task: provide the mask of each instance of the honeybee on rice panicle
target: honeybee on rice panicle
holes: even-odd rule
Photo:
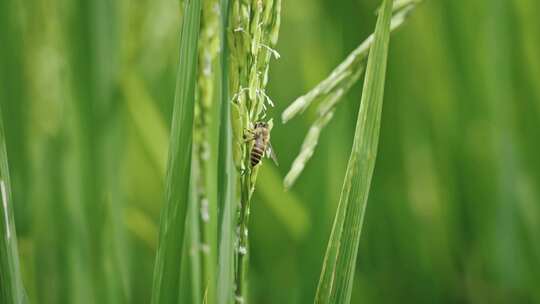
[[[248,129],[247,132],[251,135],[246,138],[246,142],[254,141],[252,148],[250,152],[250,164],[252,168],[256,166],[260,163],[263,156],[270,157],[278,166],[277,158],[272,148],[270,141],[270,136],[269,123],[260,121],[255,123],[252,129]]]

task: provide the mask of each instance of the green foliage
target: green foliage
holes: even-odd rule
[[[229,81],[228,65],[229,55],[228,43],[226,43],[227,32],[229,29],[229,13],[230,7],[229,0],[221,0],[221,50],[220,63],[221,67],[220,106],[220,118],[218,172],[218,195],[219,221],[218,275],[217,282],[217,303],[222,304],[228,304],[233,302],[234,284],[234,247],[236,239],[235,234],[235,217],[237,209],[236,196],[237,177],[233,159],[232,140],[231,107],[229,90],[227,85]]]
[[[236,233],[237,234],[235,268],[235,303],[247,303],[247,274],[249,254],[248,232],[250,209],[259,169],[262,165],[251,167],[251,152],[254,145],[254,140],[247,140],[246,136],[254,127],[256,123],[266,120],[267,107],[274,107],[273,103],[265,91],[268,82],[269,64],[272,57],[280,58],[274,48],[277,42],[280,24],[281,0],[255,0],[251,1],[233,0],[231,4],[229,27],[227,31],[229,51],[229,89],[232,95],[231,106],[233,158],[238,172],[239,198],[240,202]],[[270,137],[272,125],[271,119],[268,123],[268,137]]]
[[[178,70],[170,139],[168,167],[166,179],[165,202],[160,221],[160,234],[154,272],[154,280],[152,298],[152,303],[178,303],[179,294],[178,290],[180,277],[182,257],[180,253],[184,243],[186,211],[190,197],[191,164],[194,109],[197,57],[197,47],[201,9],[201,0],[185,1],[185,11],[180,42]]]
[[[15,229],[15,222],[13,214],[13,205],[7,156],[2,114],[0,110],[0,197],[1,195],[0,216],[0,300],[4,303],[24,304],[26,300],[20,270],[16,230]]]
[[[431,1],[394,0],[392,11],[392,34],[376,165],[369,193],[369,206],[364,221],[352,283],[351,303],[540,303],[540,244],[534,241],[540,228],[540,170],[538,134],[540,127],[539,2],[534,0],[476,0]],[[129,1],[0,0],[0,99],[12,197],[7,200],[16,228],[19,273],[20,299],[29,303],[151,303],[161,213],[166,207],[167,159],[172,129],[177,73],[191,73],[179,67],[179,43],[190,15],[185,12],[187,1],[151,0]],[[234,303],[234,280],[242,162],[249,147],[241,143],[247,119],[275,120],[270,139],[280,162],[279,168],[265,159],[256,179],[244,180],[255,186],[251,199],[249,222],[249,271],[245,290],[250,303],[312,303],[351,151],[364,74],[376,19],[381,0],[355,1],[298,0],[283,2],[283,9],[272,12],[272,31],[251,22],[241,37],[242,52],[229,47],[228,38],[239,27],[228,27],[230,1],[219,2],[219,19],[215,0],[201,0],[200,36],[191,39],[189,50],[196,52],[193,103],[196,108],[204,98],[204,124],[194,108],[189,200],[182,201],[186,220],[177,220],[184,237],[174,257],[180,268],[171,270],[170,297],[181,303],[211,303],[211,289],[204,287],[205,276],[215,278],[215,300],[221,304]],[[196,147],[202,124],[207,127],[210,156],[205,176],[214,226],[207,230],[202,225],[195,181],[200,179]],[[275,106],[270,107],[265,96],[266,117],[249,118],[249,111],[232,102],[241,88],[230,86],[238,74],[245,97],[263,87]],[[297,96],[316,97],[284,125],[277,118]],[[240,0],[248,20],[264,20],[265,14],[256,16],[258,1]],[[291,166],[301,175],[288,190],[281,185]],[[209,252],[217,255],[203,261],[204,232],[210,231]],[[209,74],[200,73],[209,62],[201,54],[216,56]],[[214,261],[215,270],[206,272],[202,265]],[[269,39],[262,48],[254,48],[260,40]],[[186,146],[179,146],[178,153],[188,153]],[[337,274],[345,281],[351,272]],[[0,289],[9,288],[1,278]],[[0,266],[1,275],[11,268]],[[173,185],[179,193],[185,185]]]
[[[285,187],[290,188],[296,180],[303,170],[306,164],[312,156],[317,145],[322,129],[331,121],[338,103],[357,81],[365,70],[368,54],[373,44],[374,36],[371,35],[353,51],[347,57],[344,61],[331,72],[329,76],[318,84],[306,94],[298,98],[282,112],[282,119],[284,123],[303,112],[312,105],[315,101],[320,100],[318,108],[318,115],[309,130],[304,140],[299,154],[294,161],[284,180]],[[394,15],[391,22],[391,31],[399,28],[404,22],[409,14],[421,0],[404,0],[402,1],[396,1],[393,6]]]
[[[15,205],[13,201],[10,174],[8,163],[8,151],[6,145],[6,134],[4,130],[5,108],[5,102],[11,98],[23,99],[23,95],[20,89],[22,76],[19,71],[9,75],[3,71],[12,71],[21,60],[19,55],[21,44],[18,28],[12,22],[12,18],[9,14],[14,4],[10,1],[1,1],[0,6],[0,44],[4,46],[0,52],[0,302],[4,303],[25,304],[26,300],[19,260],[19,253],[14,213]],[[9,126],[14,126],[10,122]]]
[[[200,231],[200,238],[196,245],[197,251],[201,256],[202,276],[201,280],[202,292],[207,303],[215,303],[215,290],[217,258],[217,227],[218,223],[217,206],[217,171],[219,139],[219,107],[220,97],[216,92],[220,85],[219,68],[218,61],[220,48],[221,26],[219,3],[217,0],[203,1],[200,31],[198,46],[197,87],[194,127],[194,167],[196,168],[193,182],[196,202],[196,214],[199,218],[197,222],[199,226],[193,227]]]
[[[393,0],[383,0],[375,31],[373,46],[369,53],[360,108],[356,125],[353,146],[349,160],[339,203],[326,253],[316,296],[315,303],[349,303],[351,298],[358,248],[377,154],[384,90],[388,50],[392,4]]]

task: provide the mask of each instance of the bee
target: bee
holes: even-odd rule
[[[270,135],[269,124],[266,122],[258,122],[254,124],[253,128],[247,130],[250,136],[246,136],[246,142],[254,141],[252,148],[250,152],[250,163],[252,168],[256,166],[260,163],[263,156],[270,157],[278,166],[277,158],[272,148],[270,141]]]

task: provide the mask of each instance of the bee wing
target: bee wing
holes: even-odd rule
[[[275,153],[270,142],[268,142],[267,148],[265,153],[267,157],[270,157],[276,165],[276,166],[280,166],[279,165],[276,154]]]

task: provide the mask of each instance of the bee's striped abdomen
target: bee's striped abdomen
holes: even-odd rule
[[[262,147],[259,145],[255,144],[252,149],[251,152],[250,159],[251,163],[251,167],[253,167],[260,163],[264,153],[264,147]]]

